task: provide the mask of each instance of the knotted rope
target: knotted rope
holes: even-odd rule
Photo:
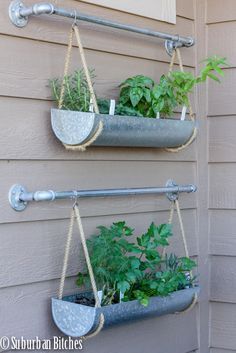
[[[181,237],[183,242],[185,254],[187,258],[190,258],[188,249],[186,236],[183,223],[180,207],[178,199],[175,200],[171,202],[170,213],[168,221],[168,224],[172,224],[173,222],[174,210],[176,209],[177,214],[180,228],[181,233]],[[194,307],[197,302],[198,297],[196,293],[195,294],[193,300],[189,307],[182,311],[181,312],[181,313],[185,313],[189,311]],[[166,253],[166,247],[163,248],[162,256],[164,259],[164,257]],[[193,279],[193,273],[191,270],[189,274],[191,279]]]
[[[86,59],[84,50],[81,39],[78,24],[74,23],[71,28],[69,32],[67,51],[65,59],[63,78],[59,99],[58,105],[58,109],[62,109],[66,83],[66,78],[68,75],[69,67],[71,59],[73,36],[75,34],[78,46],[79,54],[80,55],[82,64],[89,90],[91,99],[95,113],[99,115],[99,110],[95,93],[94,91],[92,82]],[[103,128],[103,123],[100,121],[96,130],[92,136],[83,144],[71,146],[73,145],[63,144],[67,150],[78,151],[85,151],[87,147],[91,145],[98,137],[101,133]]]
[[[84,231],[81,219],[79,208],[77,204],[75,204],[71,213],[70,221],[69,226],[66,244],[62,271],[58,297],[60,300],[62,299],[67,269],[70,249],[73,232],[75,218],[77,223],[81,240],[83,250],[89,274],[93,292],[95,300],[95,308],[101,308],[101,304],[99,299],[98,294],[96,283],[92,267],[88,250]],[[90,334],[83,337],[85,339],[91,338],[97,335],[102,329],[104,325],[105,319],[103,314],[100,314],[99,323],[95,331]]]
[[[176,53],[177,55],[178,61],[181,73],[182,72],[184,72],[183,62],[182,60],[181,53],[179,48],[177,48],[173,50],[173,54],[172,55],[169,69],[169,73],[171,73],[173,70],[174,64],[176,57]],[[182,145],[178,147],[174,148],[165,148],[166,151],[175,153],[180,151],[184,149],[190,145],[195,139],[197,135],[197,130],[196,126],[195,126],[192,134],[188,141]],[[195,114],[194,114],[190,98],[188,93],[187,99],[188,97],[188,104],[190,119],[193,121],[195,121]]]

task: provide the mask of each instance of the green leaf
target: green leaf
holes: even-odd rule
[[[161,237],[166,238],[170,237],[171,235],[172,237],[172,228],[171,224],[162,224],[158,227],[158,231]]]
[[[80,272],[79,271],[78,276],[76,282],[77,286],[83,286],[85,281],[84,280],[84,275]]]
[[[146,88],[146,89],[143,90],[143,94],[147,102],[150,103],[151,101],[151,91],[150,90]]]
[[[133,258],[131,261],[131,265],[132,269],[138,269],[140,265],[140,260],[137,258]]]
[[[219,78],[214,75],[210,73],[209,73],[206,75],[215,81],[217,81],[219,84],[220,82]]]
[[[126,291],[130,289],[130,284],[126,281],[122,281],[118,283],[117,288],[122,292],[120,293],[125,293]]]
[[[143,92],[142,88],[138,87],[135,87],[130,90],[130,99],[133,107],[135,107],[140,101],[143,96]]]
[[[150,260],[154,260],[158,258],[160,258],[160,257],[159,253],[155,250],[146,250],[145,253],[147,259]]]
[[[142,298],[140,299],[140,303],[144,306],[147,307],[149,303],[149,298],[147,297]]]
[[[136,274],[135,273],[130,271],[131,272],[127,272],[126,276],[129,281],[134,282],[136,279]]]

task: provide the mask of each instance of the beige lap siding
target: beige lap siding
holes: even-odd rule
[[[14,212],[8,204],[7,193],[12,184],[17,183],[25,185],[29,191],[44,189],[62,190],[103,188],[163,186],[170,177],[180,184],[197,183],[196,143],[177,155],[154,149],[100,148],[89,148],[86,153],[74,153],[65,151],[52,133],[50,125],[50,92],[48,79],[62,75],[67,38],[71,20],[55,17],[30,18],[29,23],[24,29],[18,29],[11,24],[7,16],[8,0],[0,0],[0,107],[1,111],[0,128],[0,208],[0,232],[1,236],[0,259],[0,314],[0,336],[7,335],[48,338],[60,334],[52,321],[50,311],[50,297],[56,295],[58,288],[69,216],[72,202],[66,201],[31,203],[23,213]],[[97,76],[95,88],[99,96],[117,97],[119,83],[130,75],[145,74],[157,79],[168,70],[169,58],[164,50],[163,41],[156,39],[84,23],[80,23],[82,37],[89,65],[95,68]],[[148,320],[102,332],[99,336],[85,344],[84,352],[91,353],[142,353],[147,350],[157,353],[186,353],[198,350],[198,305],[192,312],[182,315],[174,315]],[[87,237],[94,233],[97,225],[103,224],[107,225],[116,220],[124,219],[140,233],[152,222],[165,222],[168,218],[169,201],[163,196],[151,196],[81,200],[81,211]],[[66,8],[76,8],[82,12],[141,27],[188,36],[195,36],[194,0],[177,0],[177,24],[175,25],[82,2],[65,0],[56,2]],[[187,230],[190,253],[197,258],[198,254],[197,206],[198,194],[183,194],[180,198]],[[68,271],[70,277],[66,283],[67,293],[75,290],[75,275],[82,265],[83,259],[79,258],[80,244],[75,233]],[[196,47],[183,50],[183,59],[186,70],[194,71]],[[183,249],[178,227],[175,219],[176,233],[172,240],[171,250],[183,255]],[[71,71],[79,65],[78,53],[74,47]],[[34,4],[34,0],[28,0],[27,4]]]
[[[209,178],[210,238],[211,268],[211,326],[210,330],[212,353],[231,353],[236,351],[235,328],[236,307],[235,286],[236,281],[235,272],[236,253],[235,234],[235,217],[236,213],[235,190],[236,160],[235,129],[236,123],[235,86],[236,68],[235,70],[236,58],[235,39],[236,33],[236,1],[227,0],[223,3],[218,0],[208,0],[208,12],[207,16],[208,30],[208,55],[216,54],[227,57],[231,66],[225,70],[225,77],[221,85],[211,84],[209,88],[209,108],[208,112],[209,142]]]

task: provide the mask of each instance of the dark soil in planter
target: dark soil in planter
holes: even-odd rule
[[[87,306],[94,307],[95,305],[95,299],[89,296],[85,296],[81,297],[77,296],[79,297],[76,297],[75,302],[77,304],[85,305]]]
[[[91,307],[95,307],[95,299],[92,293],[86,293],[82,294],[79,294],[75,297],[74,302],[74,303],[84,305]],[[112,302],[111,305],[120,303],[119,302],[119,297],[118,295],[114,297]],[[106,307],[106,304],[105,305]]]

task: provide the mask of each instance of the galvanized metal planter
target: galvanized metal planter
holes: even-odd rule
[[[104,314],[105,320],[104,328],[123,323],[150,317],[159,316],[182,311],[189,307],[193,300],[195,294],[199,291],[198,287],[195,287],[174,292],[166,297],[152,297],[147,307],[142,306],[137,300],[115,304],[98,308],[91,307],[75,303],[76,298],[80,298],[84,295],[81,293],[65,297],[61,300],[52,298],[52,315],[55,323],[60,330],[65,334],[72,337],[81,337],[95,330],[98,324],[101,312]],[[88,296],[88,291],[85,295]]]
[[[95,146],[108,146],[141,147],[178,147],[184,144],[189,140],[193,133],[195,125],[194,121],[167,119],[157,119],[122,116],[115,116],[82,112],[68,111],[56,109],[51,109],[51,120],[52,128],[57,138],[64,144],[73,146],[76,145],[85,144],[93,136],[97,129],[100,121],[103,123],[103,130],[93,144]]]

